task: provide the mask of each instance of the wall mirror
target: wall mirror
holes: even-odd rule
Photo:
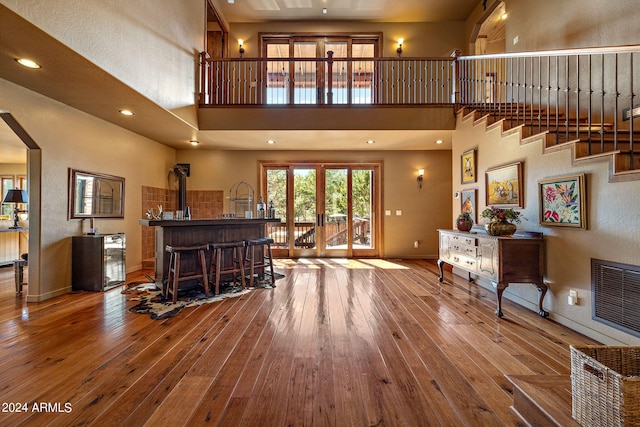
[[[125,178],[98,173],[83,171],[69,168],[69,219],[94,218],[124,218],[124,190]]]

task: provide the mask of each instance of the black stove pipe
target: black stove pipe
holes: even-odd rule
[[[178,210],[185,211],[186,207],[186,177],[189,176],[189,164],[177,164],[173,167],[173,171],[178,178]]]

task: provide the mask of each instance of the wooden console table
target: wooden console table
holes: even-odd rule
[[[543,300],[548,288],[543,280],[544,272],[544,242],[542,233],[518,233],[510,237],[498,237],[489,235],[485,232],[474,228],[471,232],[463,232],[455,230],[439,230],[439,255],[438,264],[440,271],[439,281],[443,283],[444,277],[443,264],[446,263],[469,272],[469,281],[473,281],[472,274],[490,281],[495,289],[497,300],[496,316],[502,317],[501,303],[503,291],[511,283],[532,283],[537,287],[539,295],[538,314],[543,317],[548,317],[548,312],[543,309]]]

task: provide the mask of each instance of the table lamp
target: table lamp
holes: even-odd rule
[[[18,214],[22,212],[28,212],[25,210],[21,210],[18,208],[18,204],[23,203],[28,203],[28,195],[25,190],[15,189],[9,189],[2,202],[3,203],[15,203],[14,212],[14,224],[11,228],[13,229],[20,228],[18,224],[19,219]]]

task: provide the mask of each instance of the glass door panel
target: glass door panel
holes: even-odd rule
[[[349,215],[348,180],[348,176],[349,169],[326,169],[325,174],[324,197],[324,213],[323,236],[324,249],[327,251],[335,250],[348,251],[350,230],[348,224]]]
[[[289,60],[289,44],[279,43],[271,43],[266,45],[266,55],[269,60],[266,64],[266,104],[289,104],[289,87],[290,83]]]
[[[310,251],[316,249],[316,228],[319,222],[317,206],[317,176],[316,169],[304,168],[293,168],[293,196],[292,200],[293,208],[293,221],[290,225],[290,235],[294,240],[294,255],[303,255],[306,251],[313,255]]]
[[[352,209],[353,213],[351,221],[352,233],[351,240],[353,249],[373,249],[375,246],[375,234],[371,231],[376,229],[373,223],[374,216],[373,201],[373,183],[374,171],[366,169],[364,170],[352,170]]]
[[[294,104],[317,104],[317,88],[316,55],[316,43],[312,41],[310,42],[294,42],[294,56],[297,60],[294,63]],[[307,62],[299,59],[310,58]]]
[[[352,47],[352,104],[371,104],[373,100],[374,76],[374,61],[365,58],[374,58],[375,52],[375,43],[366,43],[356,44],[354,43]]]
[[[331,83],[332,89],[330,94],[328,86],[325,89],[326,104],[345,104],[349,103],[349,94],[350,68],[347,61],[337,60],[333,62],[331,77]],[[348,42],[325,42],[325,56],[329,51],[333,51],[333,58],[348,58]],[[329,79],[329,63],[325,67],[326,79]]]
[[[288,169],[266,169],[266,200],[264,200],[268,208],[272,202],[276,212],[275,216],[282,221],[278,223],[267,223],[267,236],[274,239],[273,249],[288,249],[289,245],[288,233],[286,225],[287,221],[287,179]]]

